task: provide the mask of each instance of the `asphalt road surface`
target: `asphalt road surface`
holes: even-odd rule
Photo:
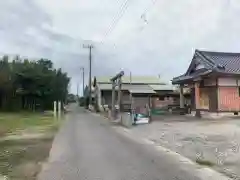
[[[49,162],[44,167],[38,178],[40,180],[185,180],[214,179],[213,177],[209,178],[200,178],[202,175],[195,166],[189,165],[183,162],[176,161],[173,157],[157,151],[153,146],[142,143],[139,143],[123,135],[115,130],[107,121],[100,117],[84,112],[78,108],[75,108],[74,112],[70,113],[68,119],[64,124],[55,139],[53,145],[50,155]]]

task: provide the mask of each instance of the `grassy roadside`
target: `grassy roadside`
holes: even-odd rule
[[[61,121],[54,120],[53,116],[49,115],[30,113],[19,113],[17,114],[0,114],[0,175],[5,176],[12,180],[34,180],[41,168],[41,164],[47,159],[49,154],[54,136],[57,131]]]

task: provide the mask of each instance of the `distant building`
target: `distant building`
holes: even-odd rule
[[[161,81],[159,77],[143,76],[132,76],[131,78],[128,76],[122,76],[122,101],[121,103],[124,109],[127,111],[130,109],[131,103],[130,93],[132,96],[133,108],[136,109],[143,107],[147,104],[151,107],[154,106],[159,106],[164,105],[168,103],[172,103],[174,101],[172,97],[174,90],[174,86]],[[111,77],[96,77],[95,98],[98,105],[100,109],[105,109],[102,107],[111,106],[112,104],[112,85],[110,81]],[[117,99],[117,92],[116,94],[116,101]],[[176,96],[179,97],[179,95]]]

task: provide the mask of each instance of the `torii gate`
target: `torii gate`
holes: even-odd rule
[[[121,97],[122,81],[122,76],[124,75],[124,71],[121,71],[112,78],[110,80],[112,83],[112,101],[111,114],[112,118],[114,118],[115,120],[116,116],[115,101],[115,89],[117,85],[118,87],[118,113],[122,112],[121,111]]]

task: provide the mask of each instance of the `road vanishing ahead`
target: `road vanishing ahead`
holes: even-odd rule
[[[201,175],[197,173],[198,171],[195,166],[190,165],[177,161],[169,155],[163,154],[157,151],[153,146],[142,143],[139,143],[119,133],[104,119],[85,112],[76,107],[73,112],[68,115],[68,119],[64,124],[55,138],[48,163],[44,167],[38,177],[39,180],[199,180]],[[214,179],[213,177],[206,179]]]

